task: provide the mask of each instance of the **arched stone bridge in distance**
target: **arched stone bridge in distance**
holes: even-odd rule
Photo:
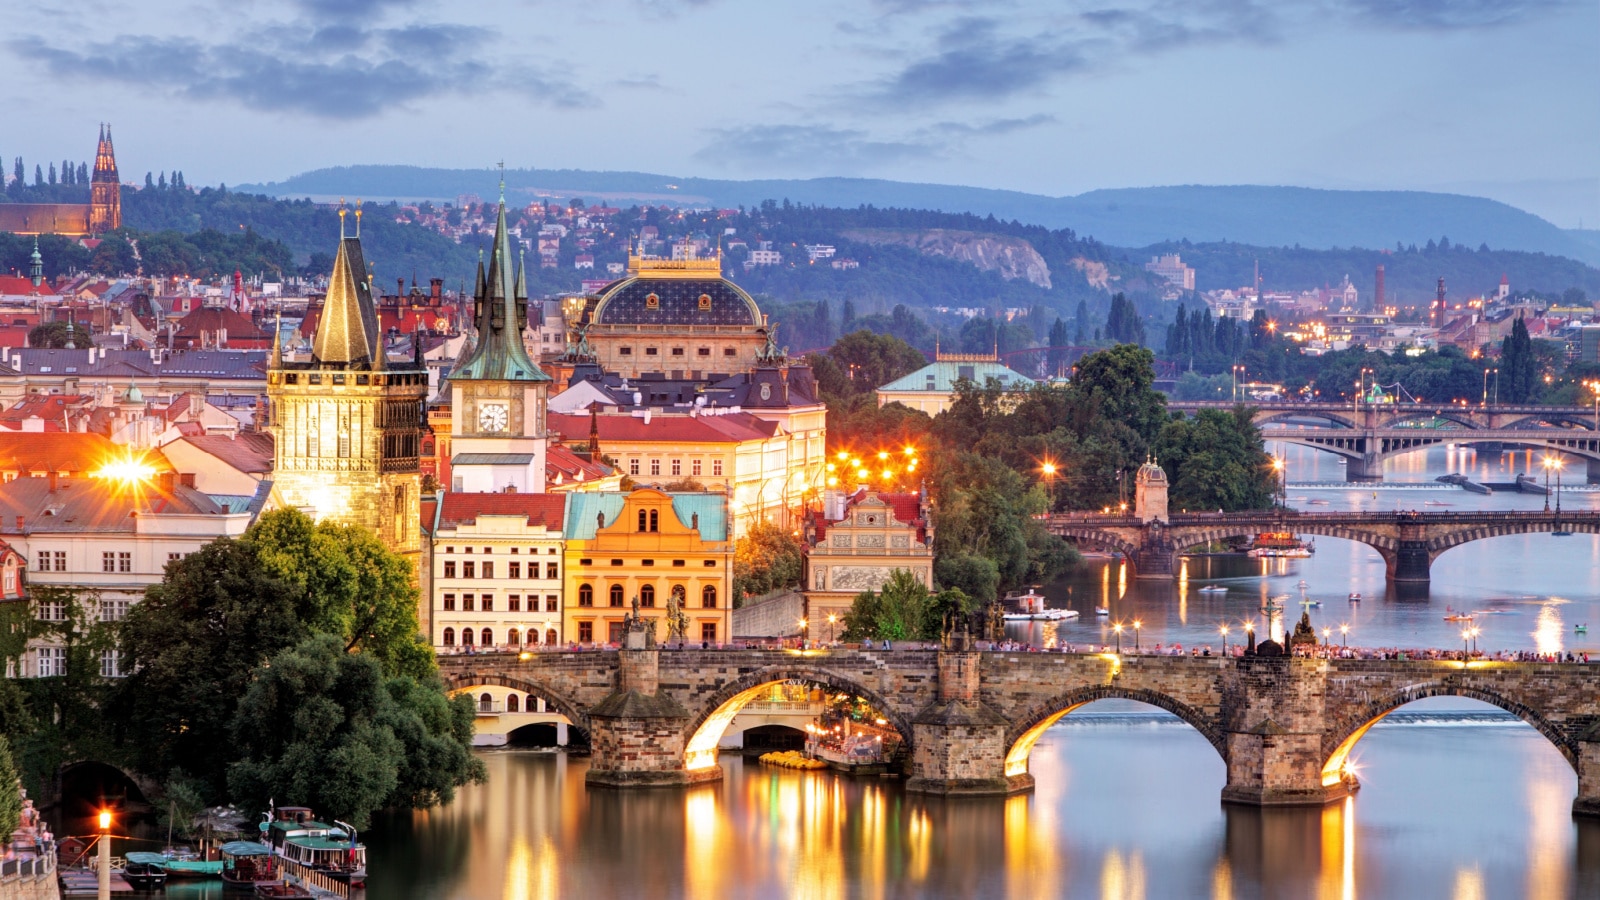
[[[1600,418],[1595,407],[1562,407],[1525,404],[1474,406],[1431,405],[1418,403],[1342,403],[1275,401],[1254,401],[1244,404],[1266,440],[1308,446],[1346,458],[1347,481],[1382,481],[1382,466],[1385,459],[1443,444],[1471,444],[1486,443],[1538,447],[1580,457],[1586,461],[1585,480],[1590,483],[1600,483]],[[1169,409],[1192,414],[1207,409],[1231,410],[1237,405],[1226,401],[1168,401]],[[1285,420],[1314,418],[1329,422],[1329,428],[1290,427]],[[1419,427],[1437,421],[1449,422],[1453,427]]]
[[[1370,726],[1405,703],[1431,696],[1461,696],[1490,703],[1519,717],[1548,739],[1579,775],[1574,813],[1600,815],[1600,664],[1135,656],[935,650],[652,650],[459,655],[439,660],[452,691],[502,684],[541,698],[590,734],[592,753],[587,779],[591,784],[624,787],[692,784],[721,778],[715,747],[737,710],[771,684],[799,679],[864,697],[883,711],[908,744],[908,790],[945,794],[1004,794],[1032,788],[1028,754],[1045,729],[1078,707],[1106,697],[1138,700],[1170,711],[1201,733],[1226,763],[1225,801],[1255,805],[1315,805],[1338,799],[1358,786],[1346,759]]]
[[[1372,546],[1384,559],[1389,581],[1423,586],[1429,582],[1432,563],[1444,552],[1469,542],[1508,535],[1557,532],[1600,534],[1600,512],[1586,510],[1555,512],[1305,512],[1279,509],[1265,511],[1230,513],[1176,513],[1165,522],[1144,522],[1133,516],[1090,513],[1056,513],[1042,518],[1048,530],[1056,535],[1123,553],[1132,565],[1137,578],[1173,578],[1179,570],[1179,557],[1190,549],[1220,541],[1268,532],[1289,532],[1346,539]]]

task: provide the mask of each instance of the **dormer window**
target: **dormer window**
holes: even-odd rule
[[[652,292],[646,296],[646,308],[654,310],[660,308],[660,299],[658,295]]]

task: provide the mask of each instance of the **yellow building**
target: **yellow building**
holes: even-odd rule
[[[386,357],[359,237],[342,237],[308,363],[285,363],[275,332],[268,374],[269,428],[274,436],[273,494],[279,505],[302,509],[318,519],[331,519],[372,529],[390,549],[417,560],[419,551],[420,452],[426,427],[422,413],[429,379],[420,359],[393,366]]]
[[[855,597],[865,591],[880,591],[898,570],[909,571],[921,585],[933,588],[933,529],[927,499],[919,493],[867,492],[864,488],[846,497],[835,491],[828,492],[822,507],[807,524],[803,581],[807,615],[814,638],[833,637],[822,629],[828,624],[839,628]]]
[[[563,633],[565,641],[583,644],[621,642],[626,617],[637,598],[640,615],[655,622],[658,641],[669,641],[668,612],[674,600],[686,619],[683,638],[691,643],[717,644],[731,637],[733,542],[729,533],[726,496],[716,493],[666,493],[648,488],[626,493],[575,493],[566,496]]]

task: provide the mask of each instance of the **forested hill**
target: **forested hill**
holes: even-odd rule
[[[1388,247],[1397,241],[1422,243],[1443,234],[1467,244],[1565,255],[1600,265],[1600,247],[1509,204],[1478,197],[1422,191],[1354,191],[1254,185],[1188,185],[1097,190],[1066,198],[973,187],[854,178],[780,179],[738,181],[610,171],[513,169],[504,172],[510,197],[521,202],[541,197],[601,199],[616,207],[642,203],[721,207],[754,206],[769,198],[809,205],[850,208],[861,204],[989,215],[1054,228],[1067,227],[1113,245],[1140,246],[1165,240],[1236,241],[1266,246],[1295,245],[1321,249],[1349,246]],[[285,197],[359,196],[450,201],[462,194],[489,195],[498,175],[484,171],[384,165],[362,165],[314,170],[274,183],[250,185],[244,189]]]

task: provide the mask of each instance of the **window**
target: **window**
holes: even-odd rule
[[[658,511],[653,509],[649,511],[649,532],[658,532]]]
[[[508,695],[506,703],[506,711],[509,713],[515,713],[520,711],[520,704],[519,695],[513,693]],[[515,636],[516,630],[512,629],[513,639],[509,642],[514,645],[517,643]]]
[[[712,462],[712,476],[719,476],[723,475],[723,467],[721,459],[714,459]]]
[[[64,601],[53,601],[51,602],[40,602],[38,606],[38,618],[42,621],[66,621],[66,606]]]
[[[545,610],[548,612],[554,612],[558,611],[559,600],[557,595],[547,595],[545,601]],[[530,599],[530,607],[532,601]]]
[[[681,460],[675,458],[670,461],[670,475],[677,476],[681,474]]]
[[[703,642],[714,643],[717,641],[717,624],[714,622],[703,622],[701,625],[701,638]]]
[[[650,347],[645,350],[645,356],[658,356],[658,350],[654,347]]]
[[[119,654],[116,649],[103,650],[100,657],[100,673],[102,678],[117,678],[121,677]]]
[[[41,648],[37,651],[38,661],[37,673],[38,677],[58,677],[66,675],[66,648]]]
[[[629,469],[631,475],[640,475],[640,462],[637,458],[629,460]]]
[[[454,593],[444,593],[442,603],[444,611],[454,611],[456,607],[456,597]]]
[[[703,566],[707,568],[712,568],[716,567],[717,563],[714,559],[708,559],[703,561]]]
[[[554,645],[558,643],[558,637],[556,631],[553,629],[547,629],[546,634],[546,644],[550,645]],[[580,635],[582,630],[580,625]],[[584,640],[588,640],[586,637]]]
[[[455,632],[453,628],[447,627],[443,630],[442,639],[442,644],[447,647],[455,645]]]
[[[493,578],[493,567],[494,565],[492,561],[484,561],[482,564],[482,577],[486,579]]]
[[[670,354],[674,357],[684,357],[684,348],[678,347],[673,347]]]
[[[614,558],[610,562],[611,566],[616,567],[621,567],[623,564],[623,560]]]
[[[64,551],[54,551],[54,571],[63,572],[67,571],[67,553]]]
[[[730,347],[729,348],[725,348],[723,352],[725,357],[732,357],[736,356],[736,350]]]
[[[100,603],[100,618],[102,622],[120,621],[126,617],[131,601],[127,599],[102,599]]]
[[[102,572],[107,573],[112,573],[116,571],[116,553],[107,551],[102,553]]]
[[[481,646],[487,648],[494,646],[493,634],[492,630],[486,627],[481,630]]]
[[[456,564],[454,560],[444,562],[443,578],[456,578]]]
[[[581,607],[592,607],[594,604],[594,591],[592,585],[584,584],[578,588],[578,605]]]
[[[168,563],[175,562],[181,560],[183,556],[183,553],[172,552],[167,553],[167,559]]]
[[[558,564],[552,562],[546,564],[546,579],[555,579],[559,577],[559,571]]]
[[[712,585],[707,585],[702,590],[702,608],[717,608],[717,588]]]
[[[39,551],[37,561],[37,571],[49,571],[51,555],[49,551]]]
[[[521,597],[517,594],[512,594],[508,596],[508,611],[513,612],[519,612],[521,608]]]
[[[660,462],[659,458],[652,458],[650,461],[650,475],[660,475]]]
[[[632,348],[627,346],[619,348],[619,355],[626,356],[630,356],[632,352]]]
[[[578,625],[578,641],[585,644],[593,642],[593,622],[580,622]]]
[[[707,347],[701,347],[697,349],[697,356],[702,357],[707,357],[711,356],[711,350]]]
[[[640,603],[641,607],[653,608],[655,605],[655,589],[653,585],[642,585],[639,592]]]
[[[472,561],[463,561],[462,566],[462,578],[471,579],[475,577],[475,563]]]
[[[511,646],[517,646],[521,641],[519,629],[513,627],[509,629],[507,637],[507,643]],[[512,695],[514,699],[516,695]]]
[[[619,608],[624,605],[624,591],[621,585],[612,585],[609,591],[609,606]]]
[[[461,642],[463,647],[470,647],[474,645],[475,634],[471,628],[463,628],[461,634]]]
[[[462,607],[463,611],[474,611],[475,605],[475,596],[472,594],[464,594],[462,597]]]
[[[521,563],[516,561],[508,563],[508,577],[512,579],[517,579],[521,577]]]
[[[648,522],[647,511],[642,509],[638,513],[638,531],[642,533],[648,531],[647,524]]]
[[[678,559],[672,561],[673,567],[683,567],[687,564],[684,560]]]
[[[119,573],[131,573],[132,569],[131,558],[131,552],[119,552],[117,559],[117,569]]]
[[[581,558],[579,561],[580,566],[591,566],[593,563],[591,558]]]
[[[643,566],[654,566],[655,560],[652,558],[647,558],[640,561]]]
[[[697,476],[701,475],[701,460],[697,458],[691,461],[691,473],[693,476]]]
[[[493,611],[494,601],[492,595],[482,595],[480,605],[480,610],[486,612]]]

